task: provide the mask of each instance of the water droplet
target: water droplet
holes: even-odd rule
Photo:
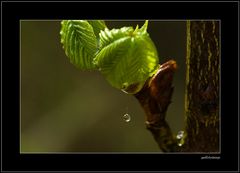
[[[121,91],[127,94],[131,94],[123,89],[121,89]]]
[[[178,147],[179,145],[181,148],[182,144],[183,143],[178,143]]]
[[[179,139],[183,138],[184,134],[184,131],[179,131],[176,137],[178,139]]]
[[[123,115],[123,118],[125,122],[130,122],[131,120],[131,116],[130,115],[126,113],[126,114]]]

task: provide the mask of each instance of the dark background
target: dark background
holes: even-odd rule
[[[138,102],[134,97],[112,87],[110,85],[99,72],[83,72],[73,66],[66,56],[60,42],[60,24],[61,20],[22,20],[20,23],[20,44],[21,56],[20,60],[21,98],[21,113],[20,117],[21,123],[21,152],[157,152],[161,151],[158,147],[149,131],[145,127],[144,123],[145,119],[143,110]],[[186,33],[186,21],[149,20],[149,24],[148,31],[157,48],[159,56],[160,63],[163,63],[170,59],[177,60],[178,68],[174,80],[174,85],[175,89],[172,99],[172,104],[169,106],[167,118],[174,133],[183,129],[184,117],[185,69]],[[141,27],[145,21],[116,20],[112,21],[106,19],[107,28],[119,28],[125,26],[132,26],[135,28],[137,24]],[[129,113],[131,117],[131,121],[127,123],[123,119],[124,113]]]
[[[239,129],[238,74],[239,56],[238,52],[239,44],[239,2],[206,2],[151,2],[143,2],[139,3],[131,2],[126,3],[114,2],[91,2],[87,3],[59,2],[8,2],[1,3],[2,48],[1,46],[2,56],[2,113],[2,145],[1,149],[2,153],[2,169],[6,171],[32,171],[36,170],[41,171],[92,171],[159,171],[182,171],[186,172],[203,171],[239,171]],[[19,154],[19,138],[20,114],[19,102],[20,98],[19,81],[20,62],[19,58],[21,53],[19,48],[20,40],[20,20],[65,19],[74,19],[82,18],[86,19],[90,18],[132,19],[180,19],[184,20],[189,19],[221,19],[221,145],[222,149],[219,160],[200,160],[206,154],[118,154]]]

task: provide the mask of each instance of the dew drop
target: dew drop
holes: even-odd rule
[[[127,94],[129,94],[129,92],[125,91],[127,90],[121,89],[121,91]]]
[[[126,114],[123,115],[123,118],[125,122],[130,122],[131,120],[131,116],[130,115],[126,113]]]
[[[184,131],[179,131],[176,137],[178,139],[182,139],[184,135]]]

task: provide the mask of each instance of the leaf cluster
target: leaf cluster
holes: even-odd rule
[[[67,56],[70,60],[70,62],[80,69],[85,70],[99,70],[113,87],[124,90],[131,93],[135,93],[139,91],[146,80],[148,78],[153,74],[158,66],[158,56],[156,48],[147,31],[148,21],[140,28],[124,27],[117,29],[109,29],[103,20],[63,20],[61,23],[61,42]],[[133,92],[128,90],[134,86]]]

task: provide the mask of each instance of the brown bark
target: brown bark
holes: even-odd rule
[[[186,99],[185,103],[186,107],[186,116],[187,120],[186,131],[188,136],[185,141],[185,151],[204,152],[219,152],[219,75],[220,71],[219,58],[220,54],[219,45],[219,21],[191,21],[187,23],[187,45],[187,78]]]

